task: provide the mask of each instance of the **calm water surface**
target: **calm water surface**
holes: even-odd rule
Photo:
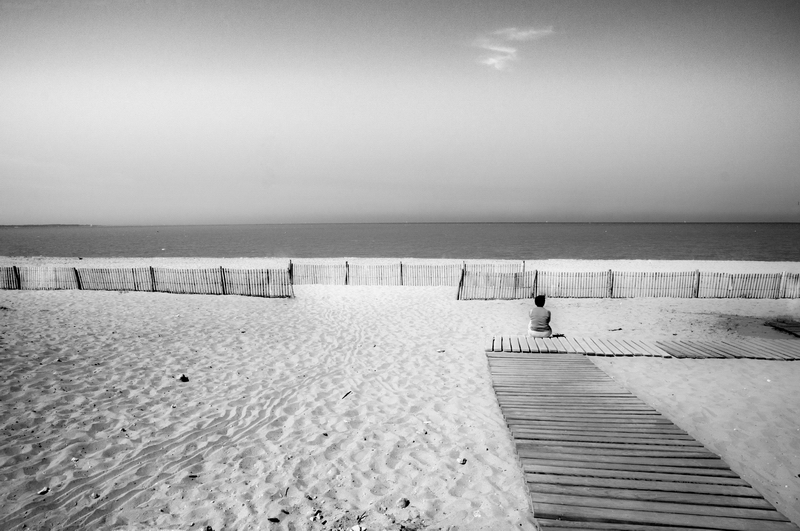
[[[396,257],[478,259],[603,259],[800,261],[800,224],[719,224],[549,223],[440,223],[434,224],[310,224],[179,226],[54,226],[0,227],[0,256],[117,257]]]

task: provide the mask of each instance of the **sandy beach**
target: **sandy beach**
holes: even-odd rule
[[[531,301],[456,301],[454,288],[331,286],[295,286],[295,299],[280,299],[125,292],[47,291],[0,291],[0,526],[4,529],[250,529],[479,530],[536,528],[513,444],[495,399],[482,346],[487,333],[523,334]],[[794,522],[800,524],[800,364],[774,361],[595,358],[596,364],[704,443]],[[550,299],[554,331],[574,336],[644,339],[791,338],[763,324],[776,317],[800,317],[800,300],[694,299]],[[558,260],[535,267],[552,270],[701,270],[727,272],[799,272],[800,264],[754,262],[588,262]],[[265,267],[285,265],[283,259],[41,259],[0,258],[0,265],[61,265],[96,267],[123,265]]]

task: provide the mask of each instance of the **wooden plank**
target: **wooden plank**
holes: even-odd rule
[[[521,347],[520,345],[518,336],[509,336],[507,339],[510,341],[511,345],[511,351],[515,353],[521,353]]]
[[[646,356],[650,357],[655,355],[652,349],[647,346],[644,342],[636,340],[626,339],[625,342],[629,349],[634,352],[635,355],[640,356]]]
[[[696,492],[683,492],[667,490],[653,490],[655,482],[638,482],[649,484],[644,488],[621,488],[617,486],[604,485],[586,486],[555,484],[536,481],[528,481],[529,489],[542,494],[556,494],[615,499],[624,499],[640,501],[670,503],[680,503],[760,511],[777,512],[770,504],[761,498],[743,497],[708,494]],[[736,517],[749,517],[739,513]],[[751,516],[761,516],[760,512]]]
[[[695,353],[688,351],[680,346],[671,341],[658,341],[657,346],[669,353],[672,357],[687,359],[692,359],[696,357]]]
[[[567,349],[565,345],[560,341],[560,338],[550,337],[552,338],[544,338],[549,339],[552,344],[558,353],[565,354],[570,353]],[[575,352],[571,352],[573,354]]]
[[[617,341],[621,343],[631,352],[633,356],[650,356],[651,354],[646,351],[643,347],[637,344],[633,340],[627,339],[618,339]]]
[[[571,338],[563,337],[565,338],[561,338],[563,343],[563,341],[564,341],[568,342],[575,352],[575,353],[580,354],[585,354],[586,352],[579,342],[576,341],[575,338]]]
[[[694,493],[732,497],[731,501],[742,505],[757,508],[765,508],[772,507],[756,490],[751,487],[670,481],[656,481],[632,479],[621,479],[538,473],[526,473],[526,482],[541,484],[551,484],[628,489],[684,493]]]
[[[634,352],[627,347],[622,341],[614,339],[605,339],[604,342],[616,352],[623,356],[633,356]]]
[[[578,424],[582,424],[594,422],[600,423],[604,423],[610,426],[622,424],[622,425],[631,426],[641,425],[642,427],[652,425],[672,425],[670,421],[662,418],[640,416],[636,418],[626,417],[595,416],[590,418],[585,417],[573,416],[543,415],[505,415],[506,422],[510,426],[519,426],[524,425],[532,421],[551,421],[572,422]]]
[[[566,353],[572,354],[576,354],[577,352],[576,348],[564,337],[559,337],[553,339],[559,343]]]
[[[494,347],[495,337],[493,336],[488,336],[485,342],[484,347],[485,351],[488,352],[492,352],[494,351]]]
[[[753,340],[748,341],[742,341],[742,347],[750,351],[755,351],[761,353],[768,359],[785,360],[794,359],[794,356],[790,355],[787,349],[781,348],[786,341],[787,340],[765,340],[761,341]],[[790,342],[794,343],[794,340],[789,340]]]
[[[578,456],[583,456],[584,459],[596,456],[605,457],[640,459],[649,458],[672,459],[720,459],[703,448],[692,448],[688,450],[684,447],[653,446],[658,449],[649,449],[649,445],[639,445],[635,448],[627,448],[623,445],[587,446],[570,446],[559,441],[521,441],[528,442],[528,446],[554,459],[556,455],[567,454]]]
[[[540,346],[540,350],[543,352],[554,353],[558,353],[558,350],[556,346],[553,342],[551,338],[536,338],[537,344],[541,341],[544,346],[543,350]]]
[[[510,341],[509,336],[500,336],[502,348],[503,353],[504,352],[511,352],[511,345]]]
[[[731,341],[724,341],[720,340],[721,344],[728,347],[728,350],[734,351],[737,358],[754,359],[783,359],[779,356],[776,356],[766,351],[767,350],[744,340],[735,342]]]
[[[626,354],[619,349],[616,345],[614,345],[607,339],[592,338],[594,342],[610,355],[615,356],[623,356]]]
[[[604,407],[619,407],[655,411],[652,407],[634,397],[613,397],[609,398],[599,397],[594,399],[581,397],[581,396],[560,398],[546,396],[536,399],[536,405],[541,406],[547,405],[573,407],[577,406]],[[505,397],[506,403],[510,404],[516,402],[527,405],[533,405],[528,396],[509,396]],[[495,385],[496,391],[501,391],[503,387]],[[534,386],[535,382],[529,385]]]
[[[776,329],[784,332],[790,334],[800,337],[800,323],[793,321],[789,322],[768,321],[764,324],[766,324]]]
[[[728,349],[722,348],[719,347],[717,342],[705,341],[692,341],[691,344],[704,351],[713,353],[717,357],[722,358],[733,359],[741,357],[740,352],[735,352]],[[684,341],[683,343],[688,343]]]
[[[575,429],[560,427],[552,428],[517,426],[512,426],[511,430],[516,439],[523,441],[527,439],[534,439],[540,435],[546,435],[581,436],[588,437],[591,445],[604,442],[604,437],[614,436],[631,438],[646,439],[646,442],[641,443],[642,447],[650,448],[656,446],[675,451],[699,451],[700,446],[694,446],[690,447],[670,445],[668,440],[672,439],[693,440],[690,436],[679,433],[673,433],[657,430],[641,429],[637,431],[618,431],[594,429],[583,426]],[[540,441],[540,443],[553,445],[558,444],[579,447],[588,445],[584,442],[554,439],[559,442],[546,441]],[[607,447],[625,449],[630,442],[626,441],[614,442],[608,441]],[[715,455],[707,450],[705,451],[709,455]]]
[[[681,340],[676,340],[675,343],[688,352],[693,353],[699,358],[715,358],[720,359],[730,357],[716,352],[712,349],[704,348],[703,345],[696,342],[685,341]]]
[[[600,416],[620,416],[628,418],[649,418],[657,416],[657,413],[651,410],[630,408],[624,409],[611,406],[600,406],[592,408],[578,405],[570,407],[564,407],[553,405],[542,406],[534,404],[528,404],[510,403],[506,402],[502,404],[504,414],[508,415],[527,414],[535,415],[542,414],[546,415],[559,414],[574,416],[582,418],[588,418]]]
[[[611,523],[594,521],[589,522],[568,520],[556,520],[541,518],[536,518],[537,523],[543,531],[551,530],[564,531],[672,531],[709,531],[708,528],[690,527],[680,526],[680,527],[656,525],[648,525],[644,526],[637,524]]]
[[[554,465],[545,464],[541,462],[523,461],[522,465],[525,473],[543,473],[576,476],[583,476],[604,478],[683,482],[697,484],[708,484],[749,487],[748,483],[738,477],[728,477],[687,474],[677,474],[658,472],[647,472],[636,470],[624,470],[620,469],[610,470],[599,468],[592,468],[581,466]]]
[[[607,437],[564,434],[557,434],[535,433],[537,434],[526,435],[526,438],[539,441],[579,441],[591,443],[598,443],[602,442],[626,444],[647,444],[653,441],[645,437],[635,437],[611,436]],[[658,442],[664,445],[694,447],[704,447],[699,442],[692,440],[665,437]],[[525,441],[521,438],[519,445]]]
[[[721,353],[731,358],[742,358],[746,353],[741,348],[734,344],[728,344],[723,341],[714,341],[713,343],[716,351]]]
[[[759,525],[763,522],[790,522],[773,508],[767,509],[761,509],[708,505],[700,503],[681,503],[625,498],[611,498],[600,496],[586,496],[564,493],[539,492],[535,483],[528,484],[536,515],[536,503],[572,505],[580,507],[592,507],[621,510],[640,511],[659,513],[667,513],[671,516],[682,515],[693,515],[726,519],[745,520],[757,520]],[[746,522],[739,521],[736,525],[746,525]],[[735,525],[731,521],[725,525]],[[752,526],[742,528],[750,530]],[[541,490],[551,490],[545,487]],[[735,530],[743,527],[734,527]],[[660,523],[668,523],[666,520]]]
[[[532,352],[528,339],[526,336],[520,336],[520,345],[523,353],[528,353]]]
[[[756,521],[748,519],[728,518],[691,514],[672,514],[637,510],[623,509],[616,507],[586,507],[548,503],[541,501],[534,500],[534,512],[541,517],[555,519],[598,520],[608,522],[648,524],[659,524],[679,526],[699,526],[711,529],[739,531],[797,531],[797,527],[790,523],[760,520]]]
[[[676,426],[670,424],[656,425],[634,425],[622,426],[608,425],[602,422],[590,423],[580,423],[565,421],[545,421],[537,420],[533,421],[522,422],[510,426],[512,432],[516,430],[522,432],[526,430],[536,430],[540,429],[551,430],[559,430],[575,432],[606,432],[615,434],[632,433],[643,433],[657,435],[673,434],[673,436],[677,436],[689,438],[692,437]]]
[[[516,443],[526,442],[533,447],[551,445],[558,445],[565,448],[569,447],[582,448],[588,450],[605,450],[612,454],[619,450],[648,451],[662,451],[685,455],[701,453],[703,447],[689,446],[675,446],[663,445],[659,443],[647,444],[637,444],[613,442],[606,442],[566,441],[555,438],[547,439],[524,439],[522,436],[516,437]]]
[[[619,466],[643,466],[650,467],[655,471],[679,469],[706,470],[716,472],[722,475],[735,475],[728,467],[726,463],[718,458],[690,458],[682,456],[657,457],[626,455],[579,454],[567,452],[563,453],[548,452],[538,448],[531,448],[523,443],[517,443],[517,449],[521,458],[565,462],[576,463],[583,463],[602,464],[604,468],[614,469]]]
[[[594,347],[594,351],[596,355],[611,356],[613,355],[613,352],[595,338],[584,338],[585,341]]]

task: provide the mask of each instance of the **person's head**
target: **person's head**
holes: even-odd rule
[[[543,307],[545,303],[545,295],[539,295],[534,298],[535,305],[538,307]]]

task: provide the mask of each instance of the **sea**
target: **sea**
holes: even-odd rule
[[[800,223],[392,223],[366,224],[308,224],[125,226],[70,225],[0,226],[0,256],[103,257],[274,257],[307,258],[338,257],[484,259],[511,259],[515,260],[568,259],[606,260],[613,259],[670,260],[800,261]]]

